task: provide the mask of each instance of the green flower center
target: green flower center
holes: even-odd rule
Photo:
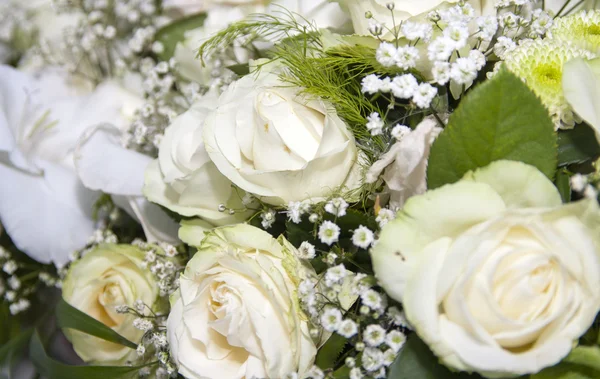
[[[561,83],[562,77],[562,70],[557,65],[547,64],[543,64],[534,68],[533,73],[535,77],[539,84],[546,86],[555,86]]]
[[[590,25],[588,26],[586,32],[585,30],[585,34],[590,35],[596,37],[600,36],[600,25],[594,24],[595,25]]]

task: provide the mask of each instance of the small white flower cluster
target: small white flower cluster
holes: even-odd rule
[[[176,247],[163,242],[157,244],[149,243],[136,239],[131,244],[145,251],[145,256],[142,264],[144,268],[148,268],[153,275],[158,279],[158,285],[160,292],[160,296],[164,297],[168,296],[175,291],[179,287],[179,283],[178,279],[179,275],[184,268],[179,261],[179,253]]]
[[[121,143],[124,147],[155,156],[158,150],[164,131],[172,119],[184,111],[204,90],[198,85],[180,85],[185,90],[185,94],[174,91],[175,83],[179,87],[178,79],[173,71],[175,63],[172,58],[169,63],[163,62],[156,63],[152,58],[146,57],[139,62],[139,72],[142,78],[142,87],[146,101],[136,112],[134,120],[122,136]]]
[[[585,198],[594,199],[598,198],[600,191],[600,173],[597,173],[587,176],[577,173],[570,178],[571,189],[575,192],[583,195]]]
[[[9,305],[9,310],[12,315],[18,314],[28,309],[31,304],[28,298],[38,289],[40,280],[37,278],[42,266],[40,265],[39,269],[34,269],[33,271],[20,263],[14,258],[8,249],[0,246],[0,294]]]
[[[102,225],[97,229],[95,230],[88,240],[88,245],[95,245],[103,243],[107,243],[112,244],[118,243],[118,238],[114,232],[110,229],[105,226],[107,225]],[[74,260],[78,258],[78,255],[73,255],[71,260]]]
[[[347,339],[353,348],[344,362],[350,370],[350,378],[361,378],[366,377],[385,378],[386,368],[392,364],[406,341],[406,336],[403,331],[409,327],[402,313],[395,306],[387,309],[387,299],[385,295],[371,287],[369,278],[363,274],[357,274],[347,271],[343,263],[328,269],[322,276],[321,280],[310,279],[302,282],[299,288],[299,295],[302,306],[316,327],[311,330],[311,335],[316,338],[321,334],[320,330],[338,334]],[[352,299],[358,297],[359,303],[352,306],[358,308],[358,313],[342,307],[341,302],[344,297]],[[313,366],[306,377],[314,378],[325,378],[324,373],[319,367]]]
[[[387,208],[383,208],[378,211],[377,215],[376,220],[380,228],[382,228],[389,222],[396,218],[396,213],[393,211]]]
[[[156,6],[154,0],[123,0],[107,1],[103,0],[67,1],[56,1],[55,8],[58,12],[81,14],[85,15],[76,27],[65,30],[64,40],[57,46],[51,41],[40,41],[40,53],[47,63],[64,66],[73,73],[78,73],[99,81],[106,77],[119,75],[136,67],[140,54],[153,52],[160,53],[161,47],[153,44],[157,28],[166,23],[168,19],[160,14],[160,8]]]
[[[406,100],[410,99],[418,108],[428,108],[438,92],[437,88],[428,83],[419,83],[413,74],[407,74],[399,75],[393,78],[387,77],[381,78],[375,74],[371,74],[362,79],[362,92],[369,94],[383,93],[385,94],[390,93],[396,98]],[[383,124],[379,118],[379,114],[370,114],[367,126],[373,135],[380,134]]]
[[[132,308],[126,305],[120,305],[116,307],[117,313],[124,314],[130,314],[134,316],[133,325],[136,329],[143,331],[144,333],[136,349],[136,351],[140,364],[150,361],[158,361],[158,367],[155,371],[143,369],[138,374],[143,377],[150,376],[153,372],[156,377],[167,378],[177,373],[176,365],[171,361],[169,345],[166,333],[166,326],[167,314],[156,314],[151,307],[137,299]]]
[[[387,67],[395,66],[403,70],[408,70],[415,67],[420,57],[419,51],[416,47],[408,45],[395,47],[395,45],[387,42],[382,42],[379,46],[376,52],[376,59],[382,66]]]
[[[541,9],[532,9],[532,0],[503,0],[497,2],[496,6],[499,10],[497,21],[499,28],[499,35],[494,45],[491,49],[498,58],[504,60],[506,56],[516,49],[518,42],[522,40],[543,38],[548,33],[553,24],[553,17],[549,14]]]
[[[291,202],[288,204],[286,213],[289,220],[296,224],[300,223],[304,214],[310,213],[311,209],[311,202],[304,200],[306,201],[301,201]]]

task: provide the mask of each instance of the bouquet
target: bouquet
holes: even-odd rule
[[[0,320],[0,365],[8,378],[314,378],[437,378],[600,378],[600,11],[593,0],[35,0],[6,0],[0,4]]]

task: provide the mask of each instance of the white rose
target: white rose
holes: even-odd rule
[[[371,35],[369,31],[369,24],[374,21],[365,17],[366,12],[371,12],[373,19],[391,29],[395,22],[397,26],[401,22],[413,18],[424,18],[429,12],[442,9],[451,5],[459,2],[459,0],[358,0],[331,0],[339,2],[343,9],[347,10],[352,20],[355,34],[364,35]],[[495,13],[494,0],[468,0],[467,3],[471,4],[475,10],[475,15],[487,15]],[[395,8],[391,12],[387,7],[388,3],[393,3]]]
[[[299,95],[299,89],[291,88],[279,80],[277,73],[269,71],[266,65],[259,71],[246,76],[231,85],[220,97],[217,109],[209,114],[204,125],[204,140],[208,154],[219,170],[235,184],[248,192],[261,197],[266,203],[279,204],[308,199],[320,200],[337,191],[356,188],[359,184],[355,175],[358,151],[352,133],[331,107],[321,101],[309,101]]]
[[[305,277],[317,275],[311,267],[303,265],[296,256],[295,248],[282,237],[276,240],[267,233],[257,228],[244,224],[215,229],[206,236],[180,278],[180,288],[171,298],[172,309],[167,322],[167,333],[172,357],[179,367],[179,373],[187,378],[219,379],[226,378],[283,378],[291,372],[306,372],[313,362],[316,352],[316,347],[309,334],[308,320],[298,307],[297,284]]]
[[[390,209],[400,209],[408,198],[425,192],[427,188],[426,179],[427,164],[431,146],[435,139],[442,130],[434,118],[426,118],[415,129],[404,136],[389,149],[369,170],[367,174],[367,182],[372,183],[377,181],[380,174],[384,172],[383,178],[390,193]]]
[[[196,103],[187,111],[176,118],[166,130],[159,147],[159,157],[147,167],[145,177],[145,183],[143,191],[148,199],[186,217],[197,216],[214,225],[224,225],[244,221],[251,213],[239,210],[245,208],[241,201],[245,195],[244,191],[234,188],[230,180],[221,174],[209,157],[205,149],[202,135],[204,122],[207,114],[215,108],[217,99],[212,93],[205,96]],[[230,209],[238,210],[231,216],[228,211],[218,211],[221,204],[225,205]]]
[[[596,137],[600,142],[600,58],[589,60],[585,60],[582,58],[576,58],[567,62],[563,67],[562,84],[564,95],[569,104],[573,107],[574,111],[596,131]]]
[[[122,125],[127,122],[121,111],[124,104],[129,103],[131,95],[113,82],[102,83],[95,90],[88,83],[75,81],[62,71],[47,69],[35,76],[26,74],[6,66],[0,66],[0,154],[0,178],[0,220],[18,248],[39,262],[65,264],[71,253],[85,246],[95,227],[91,212],[98,193],[84,188],[77,178],[73,161],[73,153],[80,137],[88,127],[105,122]],[[56,222],[58,216],[61,222]]]
[[[67,303],[111,328],[124,337],[135,343],[140,341],[145,332],[134,327],[133,322],[137,316],[133,314],[123,314],[116,311],[116,306],[123,305],[133,307],[138,299],[150,307],[158,306],[159,290],[156,280],[147,268],[142,267],[145,253],[138,248],[128,245],[106,245],[99,245],[70,267],[63,284],[62,296]],[[136,357],[136,351],[128,347],[113,343],[75,330],[65,329],[65,333],[73,345],[75,351],[85,362],[107,365],[120,365]]]
[[[385,226],[377,243],[371,252],[376,277],[391,297],[402,302],[408,319],[417,332],[444,364],[461,371],[476,371],[488,377],[516,376],[533,373],[557,363],[568,354],[579,338],[592,324],[600,308],[600,210],[595,199],[562,205],[559,193],[550,181],[534,167],[519,162],[498,161],[485,168],[469,173],[459,182],[436,189],[410,199],[396,219]]]

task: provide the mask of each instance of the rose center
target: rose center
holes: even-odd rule
[[[112,282],[105,285],[98,295],[97,300],[98,305],[96,308],[98,313],[94,315],[94,317],[109,327],[113,327],[118,325],[122,322],[124,315],[116,313],[115,307],[118,305],[122,305],[126,303],[124,295],[121,288],[117,283]]]
[[[542,317],[548,313],[557,285],[560,274],[559,264],[550,256],[539,251],[529,252],[518,251],[505,257],[494,277],[494,297],[503,315],[513,320],[521,322],[530,322]]]

